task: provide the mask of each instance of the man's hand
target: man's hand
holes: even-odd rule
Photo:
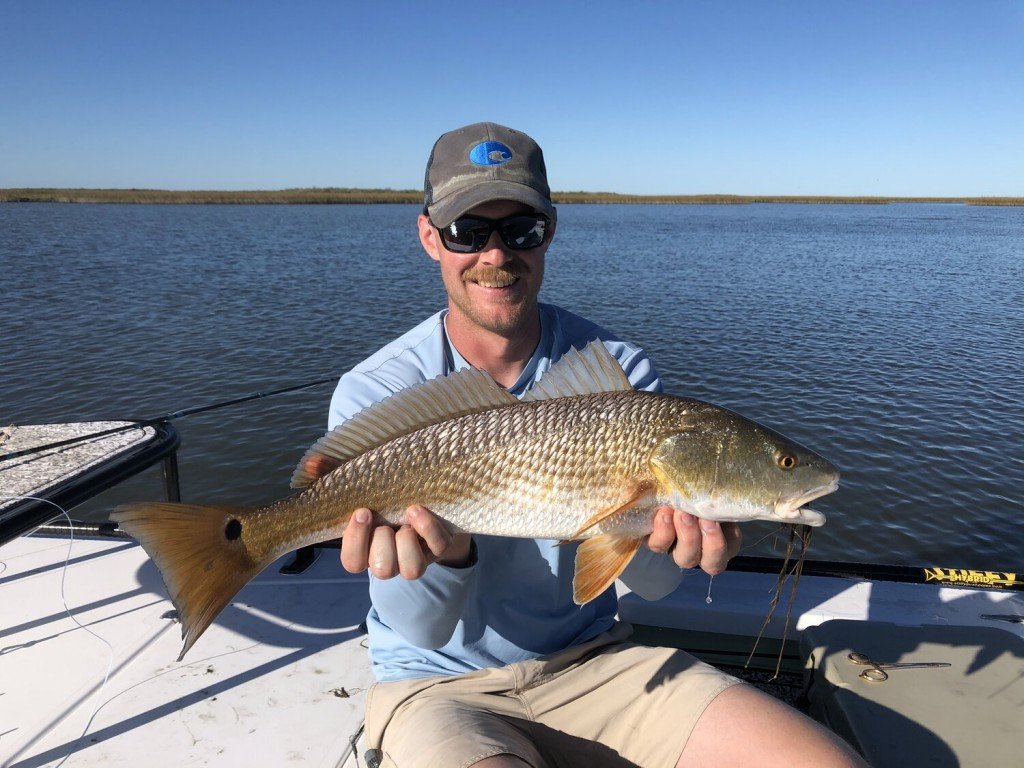
[[[665,553],[671,549],[671,557],[680,568],[692,568],[698,566],[711,576],[723,572],[728,562],[739,550],[742,538],[739,525],[729,522],[723,523],[697,518],[683,511],[664,506],[655,510],[652,533],[648,536],[648,547],[655,553]]]
[[[358,573],[368,569],[376,578],[389,579],[399,574],[409,580],[421,578],[429,564],[434,562],[457,567],[466,565],[470,554],[471,538],[469,534],[452,535],[438,518],[422,505],[412,505],[406,511],[407,523],[396,530],[365,508],[355,510],[344,532],[340,557],[343,567],[349,572]]]

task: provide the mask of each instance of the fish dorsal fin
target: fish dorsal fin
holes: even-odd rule
[[[356,456],[393,439],[439,422],[516,403],[517,399],[496,383],[490,375],[480,369],[464,369],[402,390],[361,411],[326,434],[307,451],[292,476],[291,483],[292,488],[304,488]]]
[[[523,397],[523,401],[545,400],[553,398],[633,389],[621,366],[600,340],[593,340],[581,352],[573,348],[559,359]]]

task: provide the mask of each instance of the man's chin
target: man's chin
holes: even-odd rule
[[[537,313],[537,302],[516,302],[494,307],[486,307],[474,306],[463,312],[474,324],[490,332],[505,335],[514,334],[530,323],[531,313]]]
[[[517,313],[514,315],[492,315],[488,317],[479,318],[478,323],[482,328],[496,334],[505,335],[511,335],[519,331],[525,324],[526,313]]]

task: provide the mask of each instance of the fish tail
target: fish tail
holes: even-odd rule
[[[184,645],[178,658],[179,662],[221,610],[225,607],[245,584],[271,563],[278,552],[252,553],[247,543],[245,533],[250,518],[248,510],[241,508],[164,503],[137,503],[118,507],[111,515],[111,520],[137,540],[155,564],[164,582],[181,624]]]

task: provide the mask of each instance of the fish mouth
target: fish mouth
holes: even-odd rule
[[[786,500],[785,506],[792,510],[798,509],[807,503],[821,497],[829,494],[837,490],[839,486],[839,482],[838,478],[834,478],[822,485],[816,487],[801,496]]]
[[[812,489],[800,496],[787,499],[780,499],[775,508],[775,516],[786,522],[801,523],[813,526],[823,525],[826,517],[821,513],[804,506],[811,501],[836,491],[839,486],[839,478],[834,478],[828,482]]]

